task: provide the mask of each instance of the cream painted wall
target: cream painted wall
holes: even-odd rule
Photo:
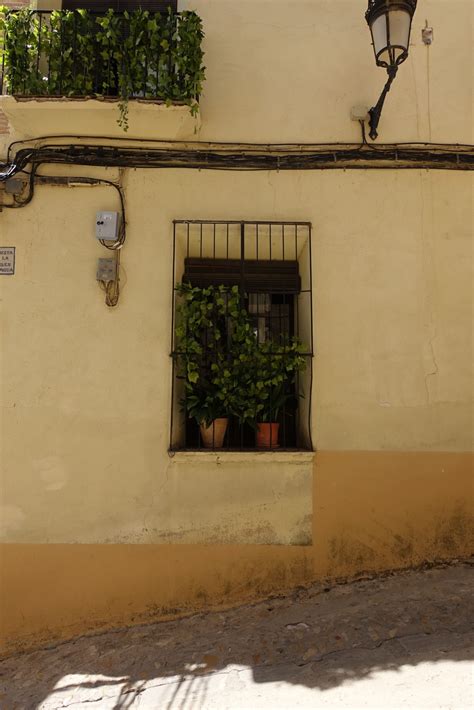
[[[180,0],[179,7],[196,9],[203,19],[206,35],[204,47],[206,52],[207,79],[201,103],[203,123],[200,136],[204,139],[239,140],[270,142],[353,141],[361,138],[359,125],[350,121],[350,108],[357,104],[375,105],[386,80],[386,71],[376,67],[368,27],[364,18],[368,0],[241,0]],[[471,143],[473,139],[473,78],[471,70],[474,58],[473,28],[474,24],[474,3],[470,0],[419,0],[413,23],[409,58],[400,69],[386,102],[380,125],[380,142],[419,141]],[[426,19],[434,29],[434,43],[428,47],[421,41],[421,31]]]
[[[189,509],[194,510],[195,541],[237,540],[250,542],[301,541],[301,520],[309,514],[311,462],[305,462],[299,479],[294,478],[294,468],[285,463],[266,481],[258,475],[242,476],[229,505],[228,491],[235,488],[236,464],[196,468],[196,462],[174,462],[167,455],[170,393],[171,225],[173,218],[246,218],[312,220],[314,230],[313,263],[316,343],[313,438],[319,450],[466,451],[472,447],[471,379],[472,375],[472,176],[467,173],[414,171],[367,171],[287,173],[215,173],[203,171],[136,171],[129,171],[125,179],[129,228],[123,255],[123,291],[118,309],[107,309],[95,280],[96,258],[104,254],[93,235],[96,209],[117,209],[115,194],[107,188],[63,188],[39,186],[33,202],[26,209],[1,213],[2,242],[17,246],[17,274],[2,280],[3,517],[4,540],[18,542],[189,542]],[[283,496],[287,516],[279,518]]]
[[[216,462],[200,472],[200,486],[192,479],[193,465],[171,460],[167,454],[170,392],[171,224],[174,218],[309,220],[313,223],[314,318],[316,350],[313,402],[313,440],[320,451],[465,452],[472,448],[472,287],[473,181],[470,173],[391,170],[251,173],[130,170],[124,174],[129,232],[122,260],[123,293],[117,310],[106,309],[95,279],[96,258],[105,254],[93,237],[95,211],[119,207],[111,189],[39,187],[28,208],[0,213],[0,243],[18,247],[16,276],[2,278],[2,514],[3,540],[10,542],[227,542],[309,542],[311,460],[300,460],[296,466],[274,460],[257,482],[243,474],[233,502],[227,499],[237,476],[236,461]],[[357,141],[360,127],[349,120],[350,107],[357,103],[375,104],[386,78],[376,67],[364,18],[365,0],[264,0],[235,3],[228,0],[196,0],[192,4],[204,18],[207,74],[200,125],[183,120],[182,110],[150,109],[145,134],[163,138],[280,142]],[[429,140],[452,143],[472,141],[472,3],[468,0],[419,0],[409,56],[388,97],[380,126],[380,141]],[[102,135],[115,127],[111,108],[94,114],[95,103],[17,104],[3,101],[17,132],[3,138],[2,155],[9,140],[60,130]],[[42,168],[43,172],[118,177],[115,170]],[[419,39],[425,19],[434,27],[435,41],[428,49]],[[143,115],[134,123],[137,105],[132,108],[130,136],[143,134]],[[189,510],[193,510],[193,536],[189,534]]]

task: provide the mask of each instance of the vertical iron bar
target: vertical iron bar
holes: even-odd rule
[[[200,227],[200,257],[202,258],[203,251],[202,247],[203,237],[203,225],[201,222]]]
[[[244,284],[245,275],[244,272],[245,248],[245,224],[241,221],[240,230],[240,283],[239,290],[241,295],[241,299],[243,300],[245,291]]]
[[[77,57],[76,53],[77,39],[77,15],[76,10],[73,10],[73,69],[73,79],[74,93],[78,93],[76,90],[76,84],[75,86],[77,71]]]
[[[54,39],[53,38],[53,34],[51,26],[51,14],[49,14],[49,27],[50,45],[47,52],[48,70],[48,78],[47,93],[50,94],[51,92],[50,88],[51,84],[51,52]]]
[[[159,50],[159,43],[158,46],[158,51],[156,59],[156,72],[155,93],[155,98],[159,98],[159,91],[160,69],[160,60],[161,54]]]
[[[244,222],[241,222],[240,227],[240,281],[239,290],[241,303],[239,304],[243,307],[245,294],[244,281],[245,276],[244,271],[245,249],[245,226]],[[244,435],[244,428],[242,424],[240,426],[240,449],[243,450],[244,446],[243,433]]]
[[[26,39],[26,44],[28,48],[31,30],[31,23],[33,20],[32,16],[30,16],[30,24],[28,28]],[[23,83],[23,94],[27,93],[26,92],[26,76],[28,72],[25,71],[25,77]],[[26,65],[25,69],[29,69],[30,57],[28,53],[26,53],[26,61],[27,67]]]
[[[296,444],[299,449],[301,435],[300,434],[300,422],[299,407],[297,403],[295,414],[296,439]],[[299,377],[299,373],[297,370],[296,377],[296,396],[298,397],[300,390]]]
[[[273,440],[273,429],[272,424],[274,420],[273,409],[273,387],[270,387],[270,408],[269,410],[270,414],[269,418],[270,430],[270,449],[272,449]],[[273,345],[271,327],[272,317],[272,313],[270,309],[270,335],[271,351],[273,351]],[[272,355],[267,355],[268,360],[271,361]]]
[[[310,309],[310,347],[311,357],[314,353],[313,332],[313,308],[312,285],[312,228],[310,225],[308,228],[308,241],[309,251],[308,255],[309,267],[309,287]]]
[[[309,401],[308,402],[308,437],[310,450],[313,450],[312,433],[312,398],[313,376],[313,361],[314,353],[313,330],[313,306],[312,283],[312,225],[309,225],[308,230],[308,238],[309,252],[308,256],[309,266],[309,287],[310,309],[310,352],[311,354],[309,359],[310,363]]]
[[[167,48],[168,55],[167,59],[168,71],[168,90],[172,93],[172,63],[171,59],[172,53],[172,49],[171,45],[173,41],[174,30],[170,32],[168,50]],[[167,26],[170,27],[168,20]]]
[[[101,67],[100,57],[100,53],[99,42],[97,41],[97,37],[99,33],[97,22],[97,16],[94,19],[94,33],[95,31],[94,40],[95,38],[94,47],[95,61],[93,85],[93,92],[98,93],[103,92],[103,85],[99,86],[99,76],[102,76],[99,72],[99,67]],[[103,84],[103,81],[100,83]],[[91,29],[92,32],[92,26]]]
[[[145,51],[144,73],[144,78],[143,97],[146,98],[147,96],[148,73],[148,51]],[[146,35],[145,37],[145,46],[146,50],[148,49],[146,41]]]
[[[284,400],[283,407],[283,448],[286,448],[287,444],[286,429],[286,400]],[[286,304],[286,294],[283,294],[283,306],[287,305]],[[281,318],[280,321],[280,332],[282,331],[281,322]],[[286,339],[286,333],[285,335],[284,342]],[[287,358],[286,357],[285,360],[285,364],[287,360]]]
[[[298,448],[300,435],[299,430],[299,385],[298,376],[297,374],[295,386],[296,404],[294,424],[295,426],[295,443]],[[294,329],[293,335],[299,338],[299,333],[298,310],[300,294],[296,293],[294,297],[293,314],[293,322]],[[294,230],[294,259],[296,263],[298,260],[298,225],[295,223]]]
[[[42,19],[43,15],[40,11],[38,14],[39,18],[38,29],[38,43],[37,50],[36,73],[36,80],[39,81],[39,68],[41,51],[42,29]]]
[[[111,51],[111,38],[109,38],[108,43],[108,56],[107,63],[108,61],[107,68],[107,95],[112,95],[110,94],[111,88],[111,84],[110,80],[112,64]],[[118,95],[118,90],[117,93]]]
[[[60,11],[60,58],[59,81],[59,87],[58,87],[60,97],[62,94],[63,69],[64,42],[64,36],[63,17],[63,13],[64,12]]]
[[[216,225],[214,222],[213,227],[213,257],[215,260],[216,256]]]
[[[226,352],[228,353],[229,344],[230,338],[229,318],[228,313],[228,306],[229,294],[227,294],[225,298],[224,324],[224,333],[226,344]],[[227,438],[227,448],[230,449],[231,443],[231,434],[229,430],[232,425],[232,421],[230,417],[229,418],[228,430],[226,434]],[[228,251],[229,225],[227,222],[227,250]]]
[[[4,94],[5,71],[5,54],[6,53],[2,52],[1,76],[0,79],[0,94]],[[2,46],[4,49],[7,39],[7,29],[5,25],[2,35]]]
[[[175,266],[176,244],[176,223],[173,223],[173,244],[172,267],[172,304],[171,327],[171,346],[172,368],[171,397],[171,408],[170,431],[170,440],[169,447],[171,451],[173,447],[173,430],[174,408],[175,375],[176,377],[175,357],[174,353],[175,349],[175,339],[174,334],[175,312],[176,294],[175,283],[175,273],[176,271]]]

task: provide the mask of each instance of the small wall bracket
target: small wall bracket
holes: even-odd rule
[[[428,22],[426,19],[425,23],[425,27],[422,30],[422,40],[425,45],[431,45],[433,42],[434,37],[433,32],[433,28],[428,26]]]

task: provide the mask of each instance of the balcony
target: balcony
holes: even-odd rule
[[[141,10],[119,13],[112,10],[102,13],[85,10],[38,11],[26,8],[0,15],[0,82],[1,106],[17,132],[24,133],[103,133],[121,135],[130,128],[130,133],[144,137],[160,137],[172,139],[194,134],[198,117],[199,99],[204,79],[202,43],[203,33],[201,20],[195,12],[169,13],[151,13]]]

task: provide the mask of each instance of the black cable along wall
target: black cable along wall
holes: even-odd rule
[[[119,242],[113,249],[121,248],[125,240],[125,211],[123,191],[119,184],[104,179],[81,177],[40,177],[38,170],[42,164],[153,169],[174,168],[208,170],[243,171],[353,169],[432,169],[474,171],[474,146],[426,143],[404,143],[376,146],[367,142],[362,121],[362,140],[360,144],[343,143],[319,144],[276,144],[180,142],[100,136],[93,137],[60,135],[40,137],[11,143],[7,153],[7,162],[0,165],[0,183],[20,174],[29,174],[29,188],[26,196],[2,207],[17,208],[27,206],[34,196],[35,184],[40,180],[49,184],[68,184],[72,182],[87,184],[108,184],[119,192],[124,228]],[[80,140],[97,141],[109,141],[119,145],[108,145],[76,142]],[[75,141],[68,144],[51,142],[58,139]],[[33,147],[20,147],[31,143]]]

